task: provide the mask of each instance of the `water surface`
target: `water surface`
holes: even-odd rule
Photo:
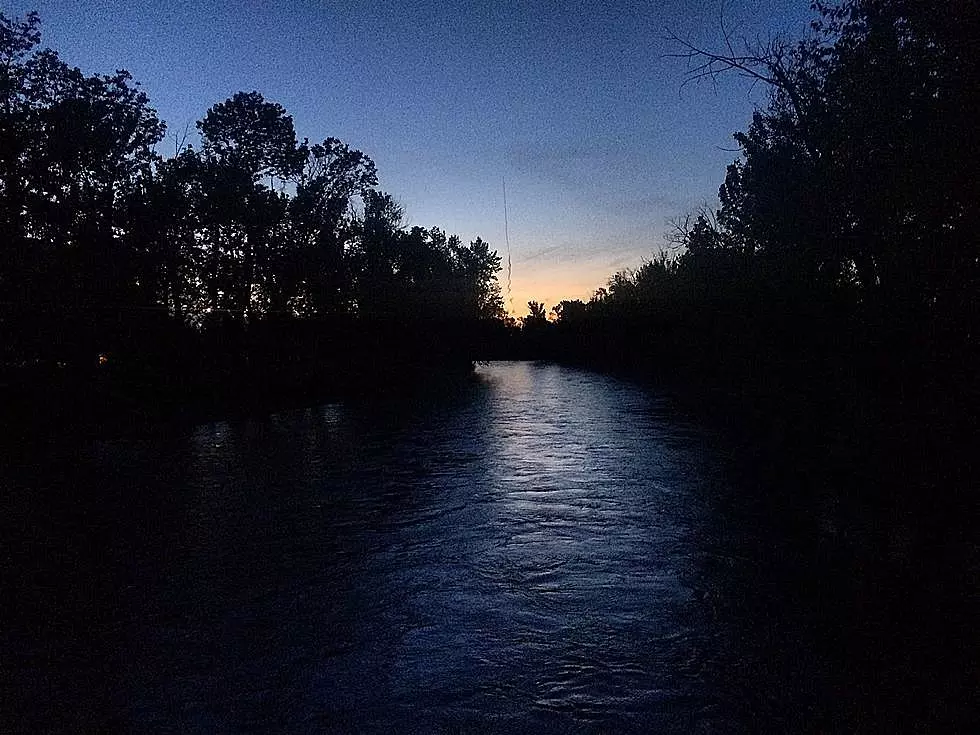
[[[751,502],[772,474],[739,468],[736,445],[682,415],[667,398],[614,378],[543,363],[496,363],[479,368],[474,380],[396,398],[385,396],[154,435],[53,447],[7,472],[6,563],[14,604],[3,633],[5,719],[10,730],[90,730],[212,732],[674,732],[852,731],[864,724],[894,722],[908,711],[874,711],[872,703],[893,708],[922,656],[896,655],[874,626],[899,631],[872,600],[866,621],[853,617],[871,577],[846,576],[851,553],[831,507],[774,516],[771,505]],[[934,701],[911,709],[921,718],[945,704]]]

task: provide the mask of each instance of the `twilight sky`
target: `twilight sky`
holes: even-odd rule
[[[619,0],[612,2],[490,0],[475,1],[187,0],[4,0],[5,14],[41,13],[43,42],[88,74],[127,68],[141,84],[170,130],[160,152],[168,155],[187,125],[196,144],[194,124],[210,106],[241,90],[255,90],[288,109],[300,138],[339,137],[375,159],[383,188],[404,205],[409,225],[438,226],[467,240],[482,236],[506,258],[502,182],[506,181],[513,284],[508,295],[506,271],[500,275],[509,309],[521,316],[532,298],[552,305],[562,298],[587,298],[617,270],[636,265],[661,249],[667,220],[715,199],[727,165],[736,155],[732,132],[745,128],[762,93],[731,76],[716,87],[708,83],[684,85],[686,62],[663,56],[677,49],[666,40],[666,29],[704,46],[719,47],[721,0]],[[725,25],[746,37],[801,36],[810,17],[809,0],[727,0],[724,4]]]

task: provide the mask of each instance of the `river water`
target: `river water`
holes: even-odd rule
[[[543,363],[494,363],[479,367],[473,380],[398,397],[383,396],[145,436],[53,446],[6,471],[5,565],[9,595],[3,635],[3,731],[248,732],[853,732],[963,715],[968,673],[927,644],[895,643],[910,627],[892,593],[912,542],[899,522],[879,537],[871,567],[831,502],[818,499],[797,513],[758,500],[782,474],[747,469],[734,440],[685,416],[668,398],[619,379]]]

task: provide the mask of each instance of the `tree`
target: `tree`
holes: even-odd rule
[[[96,350],[94,343],[118,339],[119,326],[129,318],[137,285],[134,254],[128,247],[132,224],[127,220],[125,201],[143,186],[158,159],[153,146],[162,139],[165,128],[142,91],[126,71],[91,77],[63,62],[53,50],[36,50],[40,40],[38,17],[34,14],[19,22],[0,15],[0,111],[4,133],[0,147],[0,217],[6,229],[9,250],[0,267],[0,283],[7,305],[8,330],[18,320],[29,320],[36,328],[20,330],[18,339],[5,340],[9,346],[20,340],[17,350],[44,351]],[[32,346],[23,345],[23,338],[32,333],[43,336]]]
[[[266,101],[259,92],[237,92],[227,100],[212,107],[197,125],[202,137],[205,157],[246,173],[255,181],[266,176],[287,179],[297,176],[301,172],[307,151],[298,146],[292,120],[281,105]]]
[[[976,172],[980,163],[973,140],[971,111],[980,108],[980,72],[969,42],[980,28],[980,10],[975,3],[955,3],[960,15],[936,13],[913,0],[853,0],[835,5],[818,2],[810,36],[794,45],[776,40],[762,45],[739,43],[725,32],[723,52],[711,52],[683,42],[680,55],[698,63],[692,70],[693,80],[731,71],[765,83],[771,90],[768,106],[756,113],[747,132],[735,135],[744,156],[730,166],[721,190],[718,220],[722,240],[763,258],[772,281],[783,281],[785,291],[848,291],[857,286],[860,302],[881,313],[932,314],[953,323],[977,317],[972,305],[980,277],[975,234],[980,223]],[[691,242],[699,249],[712,233],[701,231]]]
[[[458,250],[459,266],[463,275],[463,293],[465,297],[463,312],[467,318],[486,320],[504,318],[505,312],[501,290],[497,277],[502,267],[501,258],[482,238],[476,238],[469,246]]]
[[[357,313],[366,318],[390,318],[401,311],[399,303],[401,297],[398,274],[400,269],[399,247],[402,234],[403,209],[390,194],[377,191],[367,191],[365,197],[363,215],[359,224],[358,236],[351,253],[356,307]]]
[[[351,264],[347,251],[356,232],[354,198],[360,198],[362,203],[378,182],[375,164],[368,156],[335,138],[327,138],[322,143],[311,146],[304,140],[306,157],[289,210],[292,233],[292,246],[279,253],[279,275],[282,280],[274,291],[276,309],[284,309],[290,301],[302,312],[320,314],[334,313],[344,310],[352,297],[349,287],[352,279]]]
[[[562,300],[552,308],[556,323],[566,326],[583,322],[588,317],[588,309],[587,304],[580,300]]]
[[[209,312],[233,316],[243,321],[267,307],[272,276],[268,266],[276,260],[271,243],[274,231],[284,225],[287,197],[273,188],[275,178],[286,180],[300,176],[307,151],[298,145],[291,118],[280,105],[266,101],[258,92],[239,92],[227,100],[212,107],[197,125],[202,137],[202,174],[208,182],[203,191],[209,202],[203,207],[207,254],[204,275],[207,286]],[[268,187],[261,182],[267,176],[271,180]],[[280,291],[274,283],[271,290]]]
[[[160,306],[179,324],[199,321],[205,306],[199,290],[203,268],[198,240],[202,230],[203,179],[201,175],[202,161],[192,149],[186,149],[174,157],[159,164],[141,189],[135,192],[128,202],[129,219],[133,224],[129,237],[138,262],[137,279],[141,291],[140,302],[149,307]]]
[[[528,302],[528,313],[523,320],[523,326],[526,330],[527,328],[536,329],[547,325],[547,312],[545,304],[533,300]]]
[[[41,37],[36,13],[17,21],[0,14],[0,221],[6,235],[0,266],[0,338],[3,364],[28,365],[43,359],[91,364],[94,353],[117,350],[168,362],[154,336],[185,338],[204,327],[217,338],[210,342],[226,355],[247,356],[246,346],[261,344],[285,354],[300,344],[292,336],[330,331],[327,317],[361,317],[364,324],[391,324],[394,334],[412,322],[431,344],[465,345],[458,325],[497,317],[503,310],[496,276],[501,260],[479,237],[468,245],[436,228],[404,228],[401,208],[391,196],[376,190],[378,173],[371,158],[335,138],[298,144],[290,115],[257,92],[240,92],[210,108],[198,124],[201,146],[183,146],[167,161],[154,152],[166,129],[128,72],[89,77],[62,61],[54,51],[37,49]],[[286,342],[274,339],[283,317],[292,322]]]

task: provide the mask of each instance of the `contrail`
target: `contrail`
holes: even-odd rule
[[[512,269],[511,252],[509,240],[507,204],[506,193],[506,185],[504,177],[502,177],[503,200],[505,232],[505,242],[507,250],[507,295],[511,313],[513,313],[513,301],[511,288],[512,284]]]

